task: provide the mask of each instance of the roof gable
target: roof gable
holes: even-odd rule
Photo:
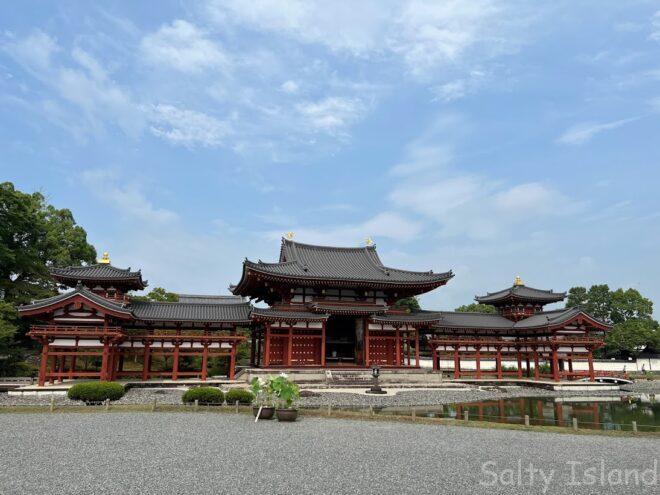
[[[546,304],[554,302],[558,302],[564,300],[566,296],[565,292],[557,293],[551,290],[541,290],[519,284],[497,292],[488,293],[484,296],[476,296],[475,300],[480,303],[485,304],[494,304],[510,302],[527,302],[541,304]]]
[[[131,271],[130,267],[126,269],[118,268],[106,263],[82,266],[55,267],[50,268],[51,276],[56,280],[66,285],[73,286],[79,281],[93,281],[113,283],[125,286],[139,290],[143,289],[149,284],[142,279],[141,271]]]

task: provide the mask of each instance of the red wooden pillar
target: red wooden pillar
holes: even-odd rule
[[[529,354],[528,351],[525,355],[526,373],[526,377],[529,378],[531,377],[531,372],[530,363]]]
[[[400,331],[399,327],[396,327],[395,340],[395,349],[396,355],[395,364],[398,366],[402,365],[401,364],[401,348],[400,335]]]
[[[49,356],[48,354],[49,350],[49,344],[47,339],[44,339],[43,342],[41,358],[39,373],[38,380],[38,386],[45,386],[47,375],[48,360]]]
[[[236,342],[232,343],[232,347],[230,355],[230,360],[229,364],[228,377],[229,380],[233,380],[235,375],[235,364],[236,346]]]
[[[58,369],[57,365],[58,361],[57,360],[57,356],[53,356],[51,357],[50,376],[50,383],[54,385],[55,379],[55,373],[56,373]]]
[[[558,359],[557,350],[556,346],[553,346],[552,349],[551,361],[552,373],[552,377],[554,381],[559,381],[560,379],[558,363]]]
[[[496,363],[496,368],[497,376],[498,380],[503,378],[502,369],[502,363],[501,346],[497,346]]]
[[[365,321],[364,338],[364,347],[365,363],[365,367],[370,367],[370,338],[369,323]]]
[[[476,352],[475,358],[476,374],[476,378],[479,379],[481,378],[481,373],[480,352],[480,348],[481,348],[478,344],[475,348]]]
[[[522,356],[520,351],[518,348],[517,353],[517,376],[518,378],[522,378],[523,375],[522,370]]]
[[[537,348],[534,348],[533,355],[534,353],[534,379],[538,381],[540,378],[539,359],[538,352]]]
[[[270,331],[270,323],[266,323],[266,329],[264,355],[263,362],[264,360],[264,366],[265,368],[269,367],[270,363],[270,338],[271,340]]]
[[[595,376],[593,360],[593,355],[592,350],[590,347],[588,350],[588,360],[589,380],[591,381],[595,381]]]
[[[207,377],[208,369],[207,371],[208,363],[208,349],[209,343],[204,341],[203,346],[202,360],[201,371],[201,381],[206,381]]]
[[[459,346],[454,346],[454,378],[456,379],[460,378],[460,365],[459,350]]]
[[[144,343],[143,361],[142,380],[145,381],[149,380],[150,376],[151,353],[150,342]]]
[[[432,346],[432,370],[437,371],[439,367],[438,365],[437,350],[435,344],[431,344]]]
[[[567,359],[568,363],[568,368],[570,373],[574,372],[573,371],[573,367],[572,356]]]
[[[321,338],[321,350],[320,363],[322,367],[326,367],[326,321],[322,321]],[[367,350],[366,358],[368,359],[368,350]]]
[[[107,338],[103,343],[102,360],[100,374],[100,380],[104,381],[109,380],[109,371],[110,349],[110,343]]]
[[[420,367],[420,346],[419,329],[415,329],[415,365],[416,367]]]
[[[179,352],[180,342],[176,341],[174,344],[173,360],[172,371],[172,380],[177,380],[178,378],[179,362]]]
[[[293,328],[292,324],[289,324],[288,335],[287,350],[287,354],[286,365],[290,367],[291,365],[292,367],[292,361],[293,339]]]

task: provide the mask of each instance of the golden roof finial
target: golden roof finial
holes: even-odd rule
[[[104,264],[110,264],[109,252],[104,252],[101,259],[97,261],[99,262],[97,263]]]
[[[514,286],[523,286],[524,284],[520,276],[516,276],[514,282]]]
[[[293,240],[293,239],[295,236],[294,232],[290,231],[285,234],[286,239],[289,240]]]
[[[366,246],[371,246],[375,243],[374,242],[371,237],[366,237],[365,240]]]

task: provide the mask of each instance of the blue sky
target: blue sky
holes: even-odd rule
[[[643,1],[541,2],[473,1],[343,2],[261,1],[189,2],[4,2],[0,7],[0,180],[11,180],[24,191],[43,191],[54,205],[71,209],[99,251],[108,250],[115,266],[141,267],[151,284],[182,292],[222,293],[239,279],[243,258],[276,260],[282,233],[293,231],[300,242],[358,246],[372,236],[386,265],[457,273],[450,284],[423,297],[425,307],[447,309],[472,301],[473,295],[509,286],[518,274],[531,286],[561,290],[594,283],[636,288],[659,302],[660,178],[658,135],[660,103],[660,3]]]

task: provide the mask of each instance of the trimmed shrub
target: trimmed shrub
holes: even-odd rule
[[[102,402],[108,399],[112,401],[120,399],[124,395],[125,391],[123,384],[112,382],[104,382],[86,382],[73,385],[68,391],[68,398],[72,400],[78,400],[86,402]]]
[[[255,397],[253,393],[247,390],[243,389],[230,389],[226,394],[226,399],[228,404],[233,404],[237,401],[241,404],[251,404]]]
[[[198,399],[199,404],[222,404],[224,401],[225,395],[219,388],[213,387],[196,387],[190,389],[183,394],[182,399],[183,403],[191,403]]]

